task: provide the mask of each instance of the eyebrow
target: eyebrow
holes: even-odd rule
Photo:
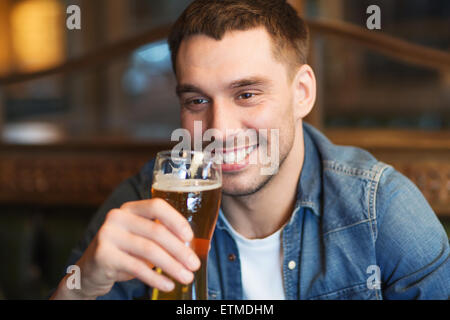
[[[250,86],[259,86],[270,85],[271,81],[267,79],[260,77],[249,77],[251,78],[242,79],[235,81],[232,82],[229,86],[230,89],[234,89],[239,88]]]
[[[182,85],[177,85],[176,89],[176,93],[178,97],[185,93],[197,93],[204,94],[202,90],[199,88],[193,85],[187,84],[180,84]]]
[[[272,81],[261,77],[251,77],[249,78],[241,79],[231,82],[228,87],[230,89],[235,89],[250,86],[262,86],[266,85],[267,86],[271,85]],[[176,86],[176,93],[178,97],[185,93],[199,93],[205,95],[202,89],[194,85],[188,84],[181,84]]]

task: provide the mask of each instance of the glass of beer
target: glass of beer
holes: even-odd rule
[[[189,285],[181,284],[174,280],[175,286],[174,290],[168,293],[153,289],[152,300],[207,300],[207,259],[211,240],[217,219],[220,205],[222,184],[222,177],[221,166],[213,161],[209,154],[197,151],[184,151],[178,152],[164,151],[157,154],[153,173],[152,198],[161,198],[165,200],[183,215],[191,225],[194,235],[193,241],[185,244],[191,247],[198,256],[201,262],[201,268],[194,273],[194,281]]]

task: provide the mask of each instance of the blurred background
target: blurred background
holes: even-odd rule
[[[178,106],[166,37],[170,25],[191,1],[178,0],[0,0],[0,299],[43,299],[59,281],[70,251],[81,237],[90,218],[112,190],[122,181],[133,174],[159,150],[170,147],[170,133],[179,126]],[[291,0],[290,2],[308,21],[312,32],[310,62],[316,73],[319,88],[317,105],[307,121],[321,130],[335,143],[362,147],[408,176],[421,190],[449,232],[450,222],[450,0]],[[381,8],[381,30],[368,31],[366,8],[374,3]],[[66,25],[68,5],[78,5],[81,10],[81,30],[69,30]]]

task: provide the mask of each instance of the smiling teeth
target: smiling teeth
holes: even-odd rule
[[[234,152],[228,152],[223,154],[223,162],[226,164],[230,164],[242,162],[249,154],[251,154],[256,147],[252,145],[252,147],[244,149],[241,149]]]

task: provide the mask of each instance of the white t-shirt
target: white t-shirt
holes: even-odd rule
[[[239,253],[243,291],[243,299],[248,300],[285,300],[285,295],[283,286],[282,269],[282,264],[283,258],[282,254],[281,233],[281,229],[269,236],[263,239],[248,239],[236,232],[227,220],[221,210],[220,212],[221,216],[228,227],[231,231],[232,237],[236,241]]]

